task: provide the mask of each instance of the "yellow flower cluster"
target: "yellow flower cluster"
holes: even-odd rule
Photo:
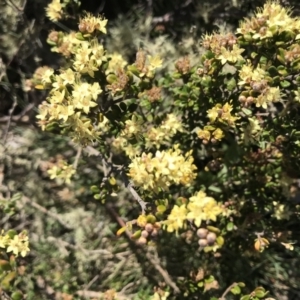
[[[212,126],[205,126],[203,130],[201,129],[197,131],[197,136],[201,139],[202,139],[204,143],[208,143],[210,141],[214,142],[222,140],[223,137],[225,136],[223,131],[219,128],[216,128]]]
[[[113,142],[113,147],[119,152],[124,151],[126,155],[130,158],[133,158],[140,155],[141,153],[141,148],[138,144],[134,145],[128,142],[128,139],[124,137],[120,136],[116,138],[115,138]]]
[[[265,109],[267,109],[268,104],[273,102],[277,102],[281,100],[281,96],[279,87],[266,87],[262,93],[257,97],[255,102],[257,107],[261,107]]]
[[[127,62],[123,59],[122,55],[117,53],[113,53],[113,54],[108,55],[108,59],[109,61],[108,66],[105,72],[106,75],[110,73],[116,73],[119,68],[124,69],[124,68],[127,64]]]
[[[188,211],[185,205],[181,205],[181,206],[174,205],[173,209],[172,210],[168,216],[168,218],[165,222],[166,228],[168,232],[174,232],[174,231],[178,232],[178,230],[185,227]]]
[[[14,234],[14,236],[8,233],[6,234],[5,235],[3,230],[0,235],[0,248],[5,248],[7,253],[12,252],[17,256],[19,255],[19,252],[23,258],[24,256],[25,258],[26,254],[30,251],[29,247],[29,244],[28,237],[26,232],[22,232],[19,234]]]
[[[94,77],[94,72],[99,70],[103,62],[107,62],[107,58],[105,55],[105,51],[103,45],[99,44],[97,40],[94,39],[90,42],[83,41],[85,42],[80,43],[78,47],[73,49],[74,60],[73,65],[74,69],[78,72],[82,74],[88,73],[92,77]]]
[[[244,64],[239,72],[239,76],[241,80],[238,83],[238,85],[242,85],[249,84],[252,82],[259,82],[265,79],[267,75],[266,71],[261,68],[258,65],[255,69],[248,61],[246,64]]]
[[[165,119],[159,127],[152,127],[145,133],[146,147],[146,148],[150,148],[154,146],[155,146],[159,149],[161,145],[166,143],[167,142],[178,132],[184,131],[183,130],[182,124],[174,114],[171,113],[167,115]]]
[[[174,148],[167,151],[156,151],[154,158],[151,153],[147,154],[143,152],[141,156],[134,158],[129,166],[129,172],[128,174],[132,180],[133,184],[146,190],[149,189],[157,193],[161,190],[167,191],[172,184],[180,184],[188,186],[192,183],[197,174],[193,171],[197,169],[193,162],[193,158],[191,155],[191,151],[187,153],[183,156],[180,150],[176,144]]]
[[[113,145],[117,150],[123,150],[129,158],[133,158],[141,154],[141,147],[138,145],[133,145],[128,142],[130,138],[134,136],[138,139],[143,135],[145,139],[145,144],[146,148],[152,148],[154,145],[158,150],[163,144],[167,144],[171,139],[177,132],[183,131],[182,124],[175,114],[170,113],[166,117],[162,122],[160,126],[156,127],[151,127],[147,129],[147,127],[139,121],[129,120],[125,121],[125,128],[122,132],[121,135],[114,140]]]
[[[247,89],[246,90],[253,91],[258,96],[254,97],[251,97],[251,101],[256,104],[257,107],[261,107],[266,109],[269,103],[276,102],[280,101],[281,98],[280,89],[279,87],[270,87],[268,84],[268,75],[266,71],[259,66],[255,68],[249,63],[244,64],[239,72],[240,82],[239,80],[238,85],[243,86]]]
[[[216,201],[213,197],[208,197],[203,191],[199,191],[196,195],[190,198],[189,197],[189,202],[187,206],[188,211],[187,217],[189,220],[193,220],[196,226],[200,227],[202,221],[213,220],[211,221],[216,221],[217,216],[221,213],[222,213],[223,209]]]
[[[141,128],[142,124],[141,120],[138,120],[134,115],[131,120],[126,120],[125,123],[125,127],[122,131],[121,136],[125,137],[128,139],[133,138],[131,137],[136,136],[141,133]]]
[[[68,165],[65,161],[62,160],[52,167],[47,171],[50,176],[50,179],[56,179],[54,178],[62,179],[64,182],[69,183],[71,182],[71,178],[76,172],[72,165]]]
[[[234,126],[236,120],[240,118],[238,117],[236,117],[230,114],[233,108],[232,104],[226,103],[222,106],[222,105],[218,103],[213,108],[208,110],[207,113],[211,123],[215,123],[217,121],[224,123],[230,126]]]
[[[154,74],[154,72],[156,69],[161,67],[163,62],[159,55],[153,56],[149,56],[151,55],[146,56],[145,52],[141,49],[139,49],[136,56],[136,60],[134,66],[139,74],[137,75],[141,78],[144,77],[153,78]]]
[[[272,1],[268,1],[263,8],[258,10],[254,17],[247,19],[241,23],[239,28],[237,29],[237,33],[241,34],[246,36],[251,34],[251,38],[261,40],[271,38],[284,32],[293,32],[298,35],[300,31],[300,22],[299,18],[292,18],[290,10],[283,7],[277,2]]]
[[[39,73],[34,76],[34,80],[38,83],[38,87],[43,89],[50,88],[50,92],[48,98],[39,106],[38,123],[44,131],[50,124],[57,124],[63,127],[69,132],[74,141],[85,145],[97,139],[101,133],[101,125],[90,118],[90,113],[94,107],[98,106],[98,97],[102,94],[102,90],[98,82],[91,83],[85,82],[82,75],[87,74],[91,77],[94,77],[94,73],[100,70],[103,63],[107,61],[103,45],[99,44],[96,37],[88,41],[76,39],[74,34],[65,35],[61,33],[52,32],[52,40],[56,47],[56,51],[67,54],[73,55],[74,60],[71,68],[65,70],[61,70],[59,75],[54,74],[54,70],[50,68],[39,69]],[[80,21],[86,25],[90,24],[94,30],[106,32],[105,26],[108,21],[100,17],[98,18],[89,15]]]
[[[234,45],[232,50],[229,50],[224,47],[221,47],[221,52],[217,57],[218,60],[221,60],[221,63],[224,64],[228,62],[233,63],[237,63],[235,62],[245,59],[240,55],[246,50],[242,48],[238,48],[240,47],[236,45]]]
[[[59,1],[61,0],[52,0],[52,2],[48,4],[48,5],[46,9],[46,16],[52,21],[57,21],[61,19],[63,15],[63,4]]]
[[[231,63],[237,63],[235,62],[245,59],[240,55],[246,50],[242,48],[241,48],[236,44],[237,42],[236,37],[231,33],[224,35],[215,33],[211,35],[205,35],[202,40],[202,44],[204,48],[209,49],[216,54],[216,58],[221,61],[222,65],[228,62]]]
[[[101,32],[105,34],[107,33],[106,27],[107,23],[108,20],[104,18],[96,17],[89,13],[87,13],[85,17],[81,19],[78,27],[79,27],[80,32],[81,32],[84,34],[90,34],[98,32]]]
[[[243,128],[243,131],[242,138],[244,141],[246,145],[247,145],[255,141],[255,138],[261,133],[262,129],[262,127],[259,120],[254,118],[248,118],[248,125]]]
[[[193,221],[196,226],[200,228],[202,221],[207,221],[209,220],[216,221],[217,216],[222,213],[224,209],[223,209],[221,205],[217,203],[215,199],[206,195],[203,191],[199,191],[196,195],[189,198],[189,202],[187,206],[184,204],[180,206],[175,205],[172,210],[167,219],[164,223],[166,228],[168,232],[178,232],[179,228],[184,228],[186,224],[186,220]]]
[[[82,45],[83,41],[78,39],[75,32],[72,31],[68,33],[62,32],[52,31],[48,36],[47,42],[51,45],[52,45],[51,51],[59,53],[66,57],[70,57],[72,54],[75,48],[77,48],[81,43]]]

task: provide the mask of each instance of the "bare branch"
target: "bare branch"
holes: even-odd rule
[[[8,134],[12,119],[12,116],[17,105],[17,100],[15,94],[13,97],[14,101],[13,99],[13,104],[10,110],[9,111],[9,117],[7,121],[7,125],[6,128],[3,133],[3,142],[5,145],[7,138]]]
[[[237,285],[239,284],[237,283],[233,282],[235,283],[233,283],[228,287],[227,288],[219,299],[220,300],[226,300],[225,296],[226,298],[226,296],[231,290],[233,288]]]

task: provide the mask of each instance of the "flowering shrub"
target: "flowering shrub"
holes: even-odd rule
[[[119,54],[107,52],[99,37],[106,33],[107,20],[103,17],[95,17],[88,14],[79,21],[78,32],[65,33],[53,31],[49,34],[48,41],[54,51],[64,56],[67,65],[58,71],[45,67],[38,69],[32,80],[37,88],[49,90],[48,98],[39,106],[38,123],[43,130],[53,130],[67,136],[86,149],[92,150],[104,166],[101,178],[97,178],[92,189],[96,199],[106,200],[111,195],[116,195],[123,183],[142,207],[142,213],[120,229],[118,235],[126,231],[129,237],[140,245],[160,245],[160,237],[165,235],[164,230],[181,238],[197,252],[217,258],[233,253],[237,261],[243,256],[261,255],[264,250],[272,245],[292,250],[293,235],[292,230],[287,230],[284,220],[288,218],[292,224],[299,218],[299,206],[293,203],[288,184],[299,177],[299,124],[298,120],[300,75],[300,19],[292,17],[290,11],[282,7],[276,2],[267,2],[252,18],[243,20],[235,33],[216,33],[203,35],[202,45],[205,50],[194,66],[187,56],[174,63],[174,72],[163,69],[165,57],[147,55],[146,49],[138,49],[134,63],[126,62]],[[205,276],[186,275],[195,272],[196,267],[183,263],[184,280],[177,279],[175,285],[170,283],[166,295],[171,297],[177,294],[193,297],[212,289],[218,289],[221,283],[213,275],[214,268],[210,265],[206,266]],[[242,295],[242,300],[266,298],[267,292],[261,287],[243,292],[244,284],[240,282],[229,286],[220,299],[225,299],[226,294]],[[48,172],[53,178],[61,176],[67,183],[76,170],[64,164],[60,169],[53,168]],[[56,12],[57,0],[48,7],[47,13],[53,20],[61,17]]]

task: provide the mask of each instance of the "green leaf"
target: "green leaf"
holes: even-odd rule
[[[288,73],[285,67],[281,65],[277,67],[277,70],[279,74],[283,76],[287,76],[288,74]]]
[[[99,193],[100,190],[99,189],[96,185],[94,185],[90,187],[90,190],[94,193]]]
[[[204,126],[204,130],[213,131],[217,128],[215,126],[207,125],[208,126]]]
[[[268,293],[269,292],[265,292],[261,290],[255,292],[255,296],[259,298],[264,298]]]
[[[15,291],[17,292],[12,293],[11,297],[12,299],[13,300],[19,300],[23,299],[23,294],[19,291]]]
[[[234,77],[232,78],[228,81],[226,83],[227,89],[230,91],[234,90],[236,87],[236,79],[235,81]]]
[[[9,289],[9,288],[11,285],[11,281],[13,281],[14,280],[16,276],[16,272],[14,271],[9,273],[8,273],[1,282],[0,286],[4,288],[5,289]]]
[[[218,187],[212,185],[208,187],[208,190],[218,193],[221,193],[222,191],[222,189]]]
[[[165,212],[166,210],[166,206],[162,205],[158,205],[160,206],[157,206],[157,211],[161,213]]]
[[[234,229],[234,225],[233,222],[229,222],[226,227],[227,231],[232,231]]]
[[[256,297],[261,298],[265,297],[268,293],[268,291],[267,293],[263,287],[257,287],[254,291]]]
[[[128,111],[127,110],[127,106],[126,103],[122,102],[120,104],[120,109],[124,112]]]
[[[245,295],[241,297],[240,300],[250,300],[250,296],[249,295]]]
[[[214,276],[210,275],[206,280],[205,278],[205,283],[211,283],[215,280]]]
[[[7,233],[7,235],[11,238],[9,239],[13,239],[15,235],[16,237],[17,233],[15,230],[9,230]]]
[[[290,86],[292,84],[288,81],[285,80],[280,82],[281,87],[286,88]]]
[[[222,247],[224,244],[224,238],[222,236],[218,236],[216,240],[216,242],[218,245],[218,246]]]
[[[279,55],[278,53],[277,58],[281,63],[285,64],[285,50],[281,48],[278,49]]]
[[[242,112],[246,114],[244,115],[251,116],[252,115],[252,111],[246,108],[242,108]]]
[[[16,193],[16,195],[15,193],[11,199],[11,201],[17,201],[21,199],[22,197],[22,193]]]
[[[12,270],[10,263],[6,260],[2,260],[1,258],[0,263],[0,270],[3,271],[8,271]]]
[[[135,112],[138,106],[136,103],[131,103],[127,108],[127,110],[131,113]]]
[[[232,294],[233,293],[235,295],[237,295],[241,293],[241,288],[237,285],[236,285],[230,290]]]
[[[278,75],[278,73],[277,69],[273,66],[271,66],[268,70],[268,71],[270,75],[270,76],[274,77],[274,76]]]

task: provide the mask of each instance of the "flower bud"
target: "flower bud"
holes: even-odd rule
[[[217,237],[215,233],[214,232],[210,232],[210,234],[209,232],[206,238],[209,245],[213,245],[215,242]]]
[[[208,230],[205,228],[199,228],[197,231],[197,236],[201,239],[205,239],[208,233]]]
[[[199,246],[202,247],[206,247],[208,245],[208,241],[205,239],[199,239],[198,242]]]
[[[152,232],[154,227],[153,226],[151,223],[147,223],[145,226],[145,230],[150,233]]]

